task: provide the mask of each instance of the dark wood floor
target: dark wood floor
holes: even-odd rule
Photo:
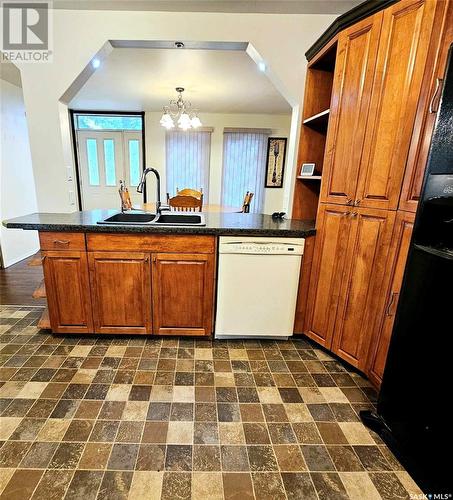
[[[28,266],[27,264],[31,259],[31,257],[5,269],[0,269],[0,304],[33,305],[46,305],[46,299],[32,299],[32,292],[37,288],[43,278],[42,266]]]

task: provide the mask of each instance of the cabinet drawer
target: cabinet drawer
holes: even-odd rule
[[[134,251],[151,252],[192,253],[202,253],[209,254],[215,252],[215,237],[207,235],[177,235],[149,234],[145,235],[121,234],[115,234],[87,234],[87,246],[89,251]]]
[[[85,233],[55,232],[40,232],[39,235],[41,250],[85,250]]]

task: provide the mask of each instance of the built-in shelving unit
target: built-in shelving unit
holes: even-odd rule
[[[299,173],[303,163],[315,163],[315,171],[313,176],[297,176],[295,186],[292,218],[300,219],[315,219],[317,213],[321,183],[326,140],[330,115],[330,105],[335,65],[337,45],[336,41],[332,41],[310,61],[307,70],[302,121],[300,135],[298,155],[298,169]]]
[[[302,123],[306,126],[318,131],[322,133],[326,133],[327,131],[328,121],[329,117],[330,109],[326,109],[326,110],[304,119]]]

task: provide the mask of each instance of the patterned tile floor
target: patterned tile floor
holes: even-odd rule
[[[2,499],[146,499],[291,499],[388,499],[407,498],[421,492],[382,442],[359,422],[357,411],[373,406],[375,392],[366,380],[305,340],[279,341],[219,341],[165,338],[53,336],[36,328],[41,308],[4,306],[0,310],[0,490]]]

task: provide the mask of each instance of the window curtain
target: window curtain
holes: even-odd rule
[[[222,187],[222,205],[241,207],[247,191],[254,193],[249,212],[262,213],[264,205],[264,184],[266,164],[267,141],[271,131],[267,129],[234,129],[226,128],[224,132]]]
[[[211,130],[195,131],[182,131],[174,130],[166,132],[166,183],[167,191],[171,197],[175,196],[177,189],[191,188],[196,190],[203,189],[204,204],[208,201],[211,139]]]

